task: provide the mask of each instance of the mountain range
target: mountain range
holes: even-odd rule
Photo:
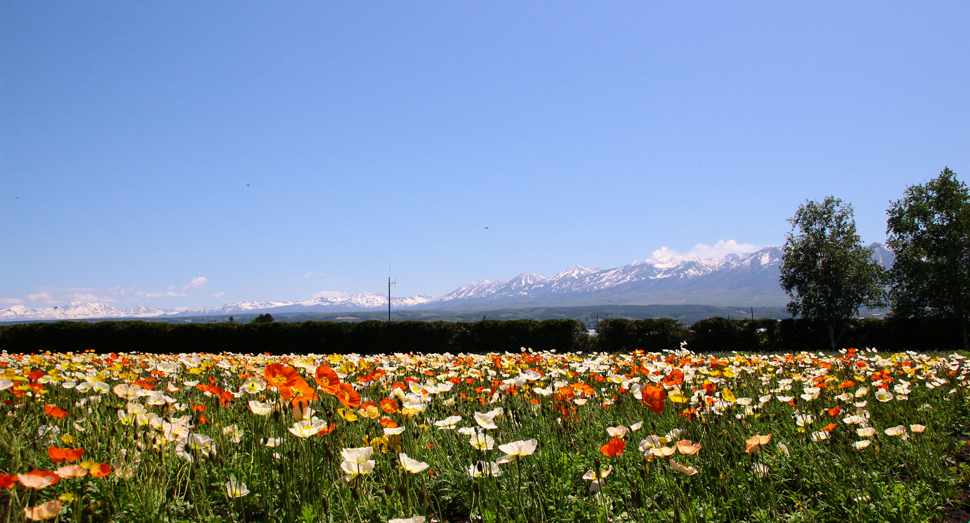
[[[391,299],[393,309],[432,310],[471,310],[491,308],[509,308],[614,305],[692,304],[722,306],[783,307],[789,300],[779,285],[782,250],[777,247],[768,247],[752,253],[728,255],[722,258],[686,258],[657,255],[647,260],[611,269],[600,269],[575,265],[549,278],[531,273],[523,273],[509,280],[481,280],[470,282],[443,296],[438,297],[422,295]],[[215,307],[186,310],[170,310],[147,307],[115,308],[105,303],[73,302],[64,307],[32,308],[20,305],[0,310],[0,321],[69,320],[73,319],[179,317],[242,314],[319,312],[355,312],[387,308],[387,296],[376,293],[361,293],[336,297],[323,297],[301,302],[271,301],[242,302]],[[893,262],[893,253],[881,244],[869,245],[877,262],[888,268]]]

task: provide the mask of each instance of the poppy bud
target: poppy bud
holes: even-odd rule
[[[406,482],[401,481],[398,485],[398,491],[402,496],[406,496],[408,490]]]
[[[386,483],[384,487],[384,491],[387,496],[391,496],[393,493],[393,487],[390,483]]]
[[[352,492],[354,499],[359,500],[361,499],[362,495],[358,486],[356,484]]]
[[[594,470],[597,471],[597,475],[599,472],[598,472],[601,468],[601,462],[599,458],[595,458],[594,461]]]
[[[418,496],[417,494],[418,500],[418,504],[420,505],[424,505],[426,501],[426,495],[425,491],[422,489],[418,491]]]
[[[475,482],[474,481],[472,491],[473,489],[473,493],[478,494],[480,491],[480,486],[478,482]]]

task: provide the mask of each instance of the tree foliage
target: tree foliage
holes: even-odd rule
[[[839,337],[834,334],[836,329],[858,313],[861,306],[876,307],[884,305],[884,288],[885,272],[873,258],[872,251],[863,244],[856,231],[852,206],[830,195],[822,202],[808,201],[798,209],[794,217],[788,220],[792,225],[792,230],[787,236],[781,267],[781,285],[792,299],[787,308],[792,315],[822,321],[828,325],[831,346],[834,350]]]
[[[888,243],[895,255],[895,261],[889,275],[891,284],[890,297],[894,315],[905,317],[934,317],[961,321],[964,349],[970,350],[966,328],[970,322],[970,194],[966,185],[958,180],[954,172],[946,167],[938,177],[922,185],[911,186],[906,190],[904,198],[891,203],[887,227]]]

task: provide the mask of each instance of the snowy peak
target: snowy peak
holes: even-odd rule
[[[441,297],[419,295],[392,299],[392,308],[481,307],[499,303],[503,306],[542,306],[556,304],[611,304],[682,303],[735,305],[744,303],[761,306],[783,306],[787,301],[779,285],[779,268],[783,253],[781,248],[769,247],[752,253],[731,254],[721,258],[685,258],[660,249],[648,260],[606,270],[575,265],[549,278],[532,273],[523,273],[509,280],[490,281],[485,279],[470,282]],[[352,312],[387,308],[387,295],[372,292],[323,297],[298,302],[276,301],[251,301],[193,310],[166,310],[140,306],[131,308],[116,309],[106,303],[73,302],[63,307],[31,308],[20,304],[0,310],[0,321],[68,320],[72,319],[215,315],[317,312]],[[892,266],[893,253],[882,244],[871,244],[874,258],[885,267]]]
[[[176,311],[139,306],[129,308],[117,309],[106,303],[78,302],[72,302],[64,306],[40,308],[32,308],[21,305],[17,305],[6,309],[0,309],[0,321],[51,320],[67,320],[97,318],[155,317],[176,314]]]
[[[507,284],[503,286],[502,290],[506,292],[515,293],[520,293],[524,292],[545,280],[545,278],[539,275],[532,273],[523,273],[510,280]]]
[[[468,283],[462,286],[441,298],[441,301],[449,301],[455,299],[461,299],[482,298],[494,294],[497,289],[506,284],[509,280],[501,280],[494,282],[482,279]]]
[[[576,264],[548,279],[550,281],[558,281],[566,279],[578,279],[601,271],[597,268],[591,268]]]

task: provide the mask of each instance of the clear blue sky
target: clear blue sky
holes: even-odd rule
[[[911,185],[926,182],[948,166],[970,182],[970,2],[328,2],[29,2],[2,0],[0,4],[0,305],[48,306],[78,299],[169,308],[212,306],[244,300],[305,300],[318,293],[384,292],[390,263],[398,295],[444,294],[471,280],[507,279],[525,271],[550,276],[574,264],[610,268],[649,258],[661,246],[683,254],[722,240],[757,246],[781,245],[798,204],[832,194],[854,205],[859,232],[866,243],[885,240],[885,209]]]

